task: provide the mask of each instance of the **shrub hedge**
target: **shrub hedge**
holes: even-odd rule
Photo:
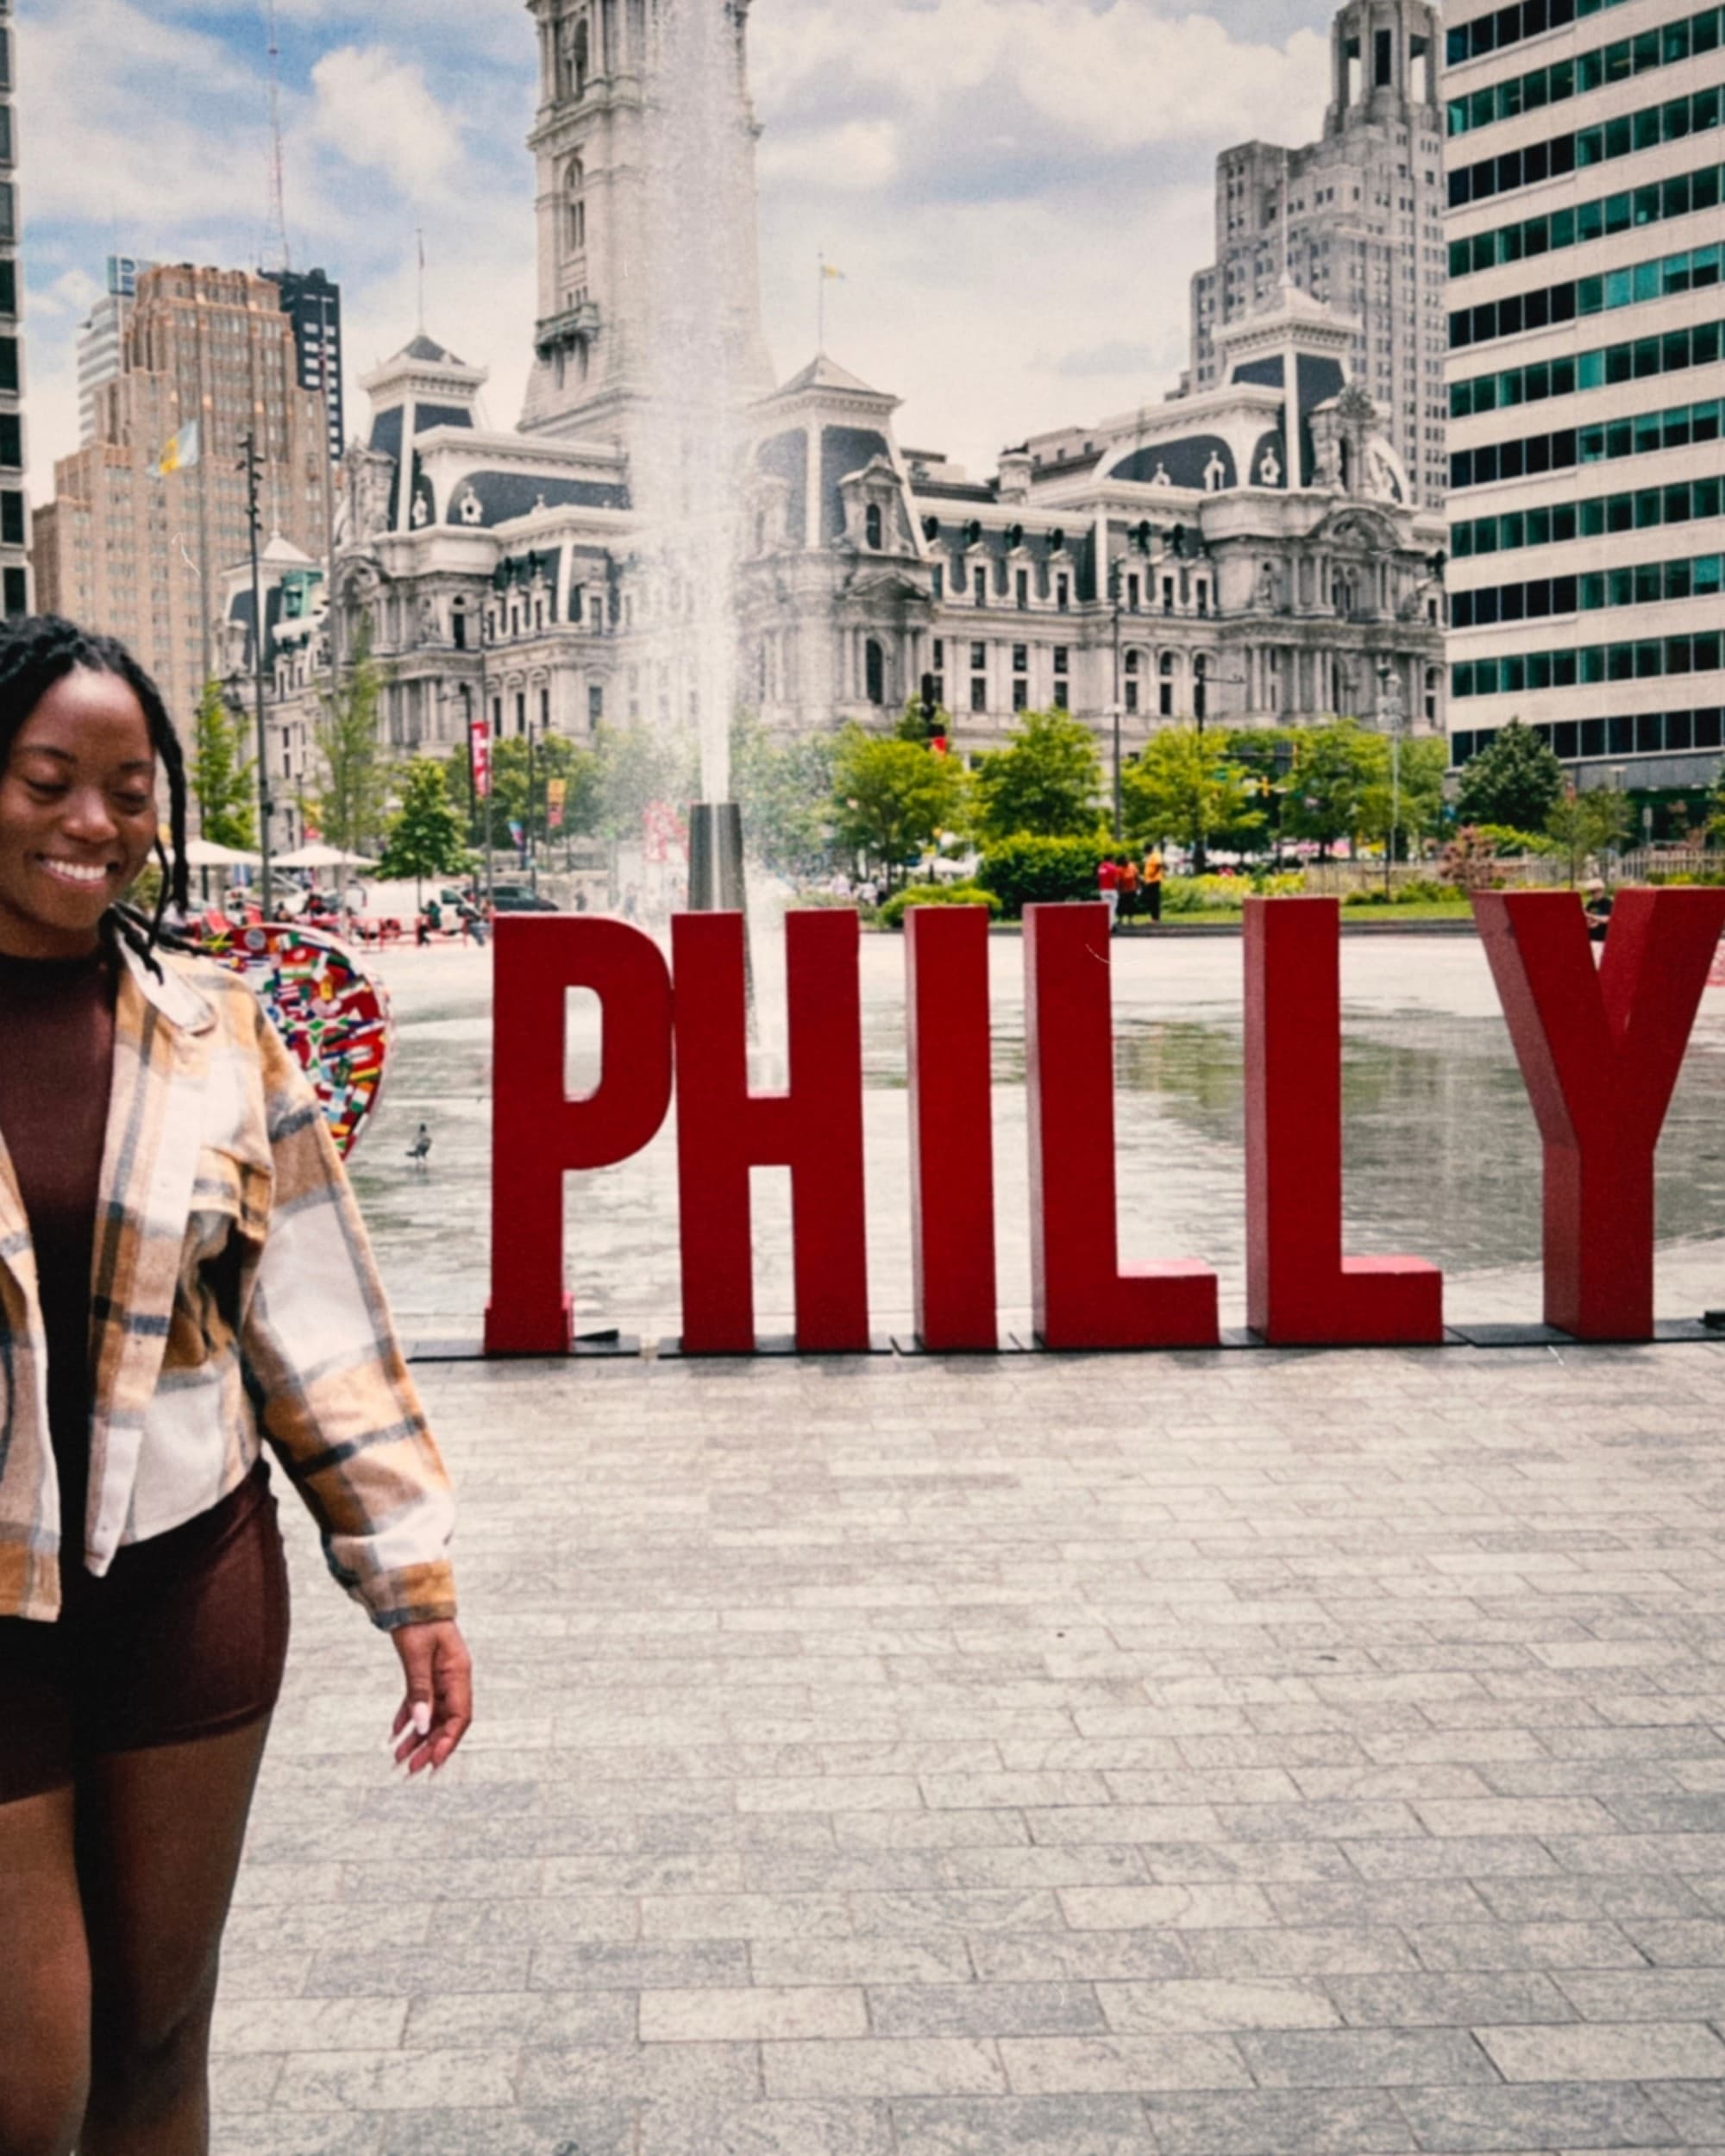
[[[895,931],[902,930],[906,912],[912,906],[937,906],[986,905],[993,918],[1002,912],[1001,900],[993,893],[975,883],[913,885],[896,893],[879,908],[877,918],[881,927]]]

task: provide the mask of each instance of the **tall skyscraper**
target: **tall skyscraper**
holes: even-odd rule
[[[273,530],[310,554],[322,554],[325,528],[325,444],[321,398],[299,385],[297,344],[277,286],[251,273],[183,265],[161,265],[139,276],[118,375],[96,387],[96,437],[55,466],[55,501],[37,517],[35,557],[44,601],[94,628],[122,636],[157,678],[178,716],[189,716],[201,683],[221,662],[216,632],[223,573],[248,550],[245,480],[237,467],[241,436],[255,425],[265,456],[261,502],[267,542]]]
[[[1333,90],[1321,141],[1295,149],[1254,141],[1224,152],[1217,162],[1214,263],[1193,279],[1191,385],[1202,392],[1223,380],[1215,331],[1275,305],[1285,283],[1327,302],[1355,325],[1349,373],[1389,417],[1389,431],[1421,505],[1440,507],[1445,492],[1443,371],[1444,297],[1442,118],[1437,85],[1438,14],[1422,0],[1351,0],[1335,17],[1332,35]]]
[[[75,350],[78,390],[80,442],[91,442],[97,434],[97,390],[122,372],[126,329],[135,298],[138,276],[155,265],[128,255],[110,254],[106,259],[105,291],[79,329]]]
[[[1671,0],[1525,0],[1482,15],[1457,9],[1447,33],[1452,695],[1449,713],[1454,759],[1464,761],[1513,716],[1534,725],[1587,784],[1705,785],[1718,769],[1725,692],[1725,10]]]
[[[330,461],[338,463],[345,447],[340,288],[321,267],[302,272],[287,269],[266,270],[261,273],[279,290],[281,308],[293,327],[300,387],[327,397]]]
[[[22,398],[24,385],[22,274],[18,255],[22,237],[22,220],[16,172],[18,138],[15,105],[16,67],[11,0],[0,0],[0,606],[7,617],[24,615],[31,607],[29,572],[30,517],[24,486],[25,453]]]

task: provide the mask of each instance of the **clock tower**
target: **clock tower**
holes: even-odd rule
[[[760,326],[754,122],[748,89],[746,34],[750,0],[529,0],[540,43],[540,103],[529,145],[536,159],[538,279],[536,356],[521,420],[523,431],[630,439],[644,403],[656,393],[655,296],[681,282],[684,256],[694,268],[724,261],[724,336],[742,395],[765,395],[775,386]],[[692,138],[710,142],[709,168],[690,172],[685,151]],[[712,9],[718,21],[677,21],[679,9]]]

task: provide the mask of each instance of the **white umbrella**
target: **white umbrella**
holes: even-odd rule
[[[215,868],[242,865],[254,867],[260,864],[260,856],[256,853],[229,848],[200,838],[189,841],[185,849],[185,859],[188,866],[195,869]]]
[[[359,871],[371,870],[378,864],[321,843],[305,845],[293,852],[274,857],[273,866],[282,868],[313,870],[340,868]]]

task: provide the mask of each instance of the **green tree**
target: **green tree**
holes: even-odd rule
[[[697,798],[699,782],[697,747],[690,734],[672,735],[637,723],[620,728],[602,725],[596,730],[593,749],[597,758],[595,828],[606,837],[630,843],[641,839],[646,807],[657,801],[682,807]]]
[[[492,744],[491,821],[493,845],[507,846],[510,821],[517,821],[540,843],[561,835],[590,835],[599,828],[600,768],[596,752],[559,734],[537,737],[530,746],[525,738],[511,736]],[[448,796],[456,806],[470,846],[484,849],[486,806],[484,798],[474,799],[468,751],[461,746],[452,752],[442,767]],[[560,778],[566,784],[564,818],[557,833],[550,831],[549,784]]]
[[[1318,843],[1323,857],[1338,840],[1354,837],[1363,828],[1369,790],[1382,786],[1381,828],[1387,830],[1389,819],[1389,750],[1384,737],[1367,732],[1352,719],[1341,719],[1327,725],[1304,730],[1284,809],[1283,827],[1285,837]]]
[[[1126,766],[1121,779],[1126,831],[1136,844],[1173,839],[1189,848],[1200,865],[1208,845],[1221,830],[1255,832],[1261,821],[1255,789],[1244,768],[1229,755],[1226,736],[1200,734],[1194,726],[1170,726],[1156,732],[1143,754]]]
[[[979,829],[987,839],[1001,839],[1020,832],[1038,837],[1088,837],[1098,830],[1103,770],[1091,730],[1065,711],[1026,711],[1014,727],[1007,748],[981,756],[975,775]]]
[[[1444,784],[1448,765],[1447,743],[1425,737],[1403,741],[1400,755],[1399,853],[1405,856],[1410,840],[1437,837],[1443,828]],[[1380,743],[1381,760],[1360,792],[1358,836],[1387,843],[1392,818],[1393,783],[1388,743]]]
[[[467,865],[461,816],[447,795],[444,766],[430,757],[419,756],[411,760],[405,768],[401,808],[391,823],[379,874],[385,878],[416,881],[461,873]]]
[[[843,843],[863,849],[887,868],[889,878],[906,856],[932,843],[938,832],[961,827],[968,814],[969,777],[960,761],[911,743],[871,736],[852,723],[838,736],[831,800],[837,831]]]
[[[745,842],[751,854],[773,872],[791,876],[810,872],[830,856],[834,829],[832,795],[837,744],[832,736],[816,735],[786,742],[775,739],[754,716],[739,716],[731,740],[732,792],[742,808]]]
[[[217,680],[205,682],[196,713],[188,775],[191,791],[198,805],[201,835],[211,843],[241,850],[251,850],[257,845],[254,761],[241,760],[241,735]]]
[[[1582,791],[1567,780],[1546,819],[1545,831],[1568,854],[1571,887],[1578,882],[1591,856],[1605,856],[1611,849],[1621,846],[1631,826],[1632,809],[1627,796],[1613,788],[1596,788]]]
[[[1459,819],[1466,824],[1507,825],[1527,830],[1541,830],[1564,793],[1564,768],[1544,741],[1517,718],[1511,718],[1497,733],[1491,744],[1468,761],[1461,774],[1458,805]]]
[[[323,776],[318,789],[302,802],[308,818],[317,824],[325,843],[358,859],[375,851],[384,830],[394,774],[380,739],[380,707],[386,672],[372,655],[368,631],[362,629],[342,679],[331,689],[319,693],[323,715],[314,734]]]

